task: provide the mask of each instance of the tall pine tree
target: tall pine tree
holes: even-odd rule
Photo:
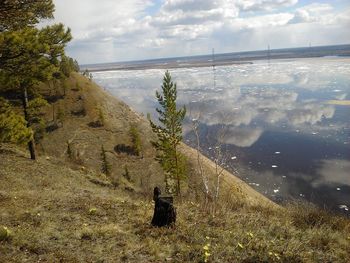
[[[30,95],[36,93],[35,89],[38,83],[49,80],[53,75],[54,72],[59,71],[60,61],[64,53],[64,49],[67,42],[71,40],[70,30],[64,28],[63,24],[58,24],[38,29],[34,27],[40,20],[53,17],[54,6],[51,0],[38,0],[8,1],[1,1],[0,8],[0,91],[11,90],[22,102],[24,116],[28,129],[31,125],[28,111]],[[32,139],[28,143],[31,159],[36,159],[35,144]]]
[[[52,0],[0,0],[0,32],[7,31],[17,30],[29,26],[33,26],[40,22],[40,20],[44,19],[53,18],[54,5]]]
[[[185,107],[178,110],[176,105],[177,93],[177,88],[176,83],[173,83],[170,73],[166,71],[161,88],[162,92],[156,92],[156,97],[161,107],[155,110],[158,112],[160,125],[156,124],[150,119],[149,119],[152,130],[157,136],[157,141],[152,141],[152,145],[157,149],[157,159],[161,165],[165,173],[165,181],[166,191],[169,193],[175,193],[179,195],[181,194],[181,182],[186,176],[184,156],[179,152],[178,147],[182,139],[182,122],[186,113]]]
[[[15,113],[15,112],[11,107],[9,103],[4,99],[0,97],[0,143],[9,143],[24,144],[28,142],[33,139],[33,133],[31,129],[27,128],[26,123],[23,117]]]

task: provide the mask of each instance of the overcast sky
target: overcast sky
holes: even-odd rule
[[[214,47],[216,53],[232,52],[265,49],[269,43],[272,48],[296,47],[312,45],[346,44],[350,42],[350,0],[344,0],[323,1],[297,0],[98,0],[54,0],[56,7],[55,22],[62,22],[71,28],[74,39],[67,48],[67,53],[78,60],[82,64],[147,59],[154,58],[209,54]]]

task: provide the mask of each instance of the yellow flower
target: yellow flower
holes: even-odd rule
[[[252,238],[254,237],[253,233],[251,232],[247,232],[247,235]]]
[[[274,255],[279,261],[280,258],[278,254],[276,253],[274,253]]]
[[[205,244],[207,245],[203,246],[204,251],[205,250],[209,250],[210,244]]]
[[[209,240],[211,238],[208,236],[206,236],[206,239]]]
[[[95,214],[97,211],[97,209],[95,208],[90,208],[89,211],[90,214]]]
[[[209,257],[211,254],[210,253],[206,251],[205,253],[205,257]]]
[[[11,235],[11,231],[6,227],[5,226],[1,226],[0,229],[0,241],[9,239]]]

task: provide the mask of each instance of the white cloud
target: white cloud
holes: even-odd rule
[[[319,22],[328,23],[332,21],[333,20],[333,16],[332,12],[333,8],[330,4],[324,4],[315,3],[308,5],[301,8],[297,9],[294,15],[293,19],[290,20],[290,23],[308,23]]]
[[[263,130],[258,128],[254,129],[246,127],[230,127],[227,132],[227,135],[222,138],[218,137],[219,141],[226,144],[233,144],[240,147],[249,147],[251,146],[259,139],[263,132]]]
[[[288,113],[288,119],[293,125],[297,125],[306,123],[311,124],[315,124],[319,122],[324,118],[329,119],[333,117],[335,112],[335,110],[334,106],[327,105],[309,104],[304,104],[306,105],[301,105],[297,108],[293,110]]]
[[[283,7],[288,7],[297,4],[298,0],[253,0],[249,1],[243,0],[239,0],[241,1],[237,1],[240,8],[245,11],[270,11]]]
[[[320,167],[318,170],[318,172],[321,177],[316,180],[312,182],[313,186],[316,187],[323,184],[328,183],[338,184],[339,186],[344,185],[350,186],[350,178],[349,174],[350,166],[350,161],[346,160],[339,159],[334,159],[332,160],[322,160],[321,163]]]
[[[158,4],[150,0],[102,0],[98,2],[91,0],[55,0],[56,8],[55,18],[57,22],[62,22],[71,27],[74,38],[68,48],[68,54],[75,57],[82,63],[90,63],[128,60],[189,55],[208,54],[213,46],[217,52],[228,52],[266,48],[268,42],[274,48],[308,45],[310,41],[315,45],[345,43],[350,41],[348,30],[350,23],[350,8],[340,11],[333,8],[332,3],[326,4],[320,4],[316,3],[303,6],[296,0],[248,0],[166,0]]]

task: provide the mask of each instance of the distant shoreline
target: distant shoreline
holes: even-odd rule
[[[350,45],[340,45],[336,46],[309,47],[299,48],[266,50],[219,54],[187,57],[167,58],[138,61],[107,63],[84,65],[80,66],[82,71],[87,69],[91,72],[109,71],[128,70],[164,69],[185,68],[191,68],[206,67],[219,66],[253,64],[253,61],[260,61],[265,60],[267,61],[279,59],[313,58],[332,57],[350,57]]]
[[[147,65],[141,65],[123,66],[109,67],[96,69],[92,68],[87,68],[91,72],[114,71],[123,70],[136,70],[157,69],[164,69],[185,68],[191,68],[208,67],[212,67],[214,63],[210,62],[184,63],[182,64],[178,63],[174,62],[176,63],[157,64]],[[235,61],[224,61],[222,62],[216,62],[214,66],[236,65],[247,64],[253,64],[253,62],[249,61],[241,61],[243,62]]]

